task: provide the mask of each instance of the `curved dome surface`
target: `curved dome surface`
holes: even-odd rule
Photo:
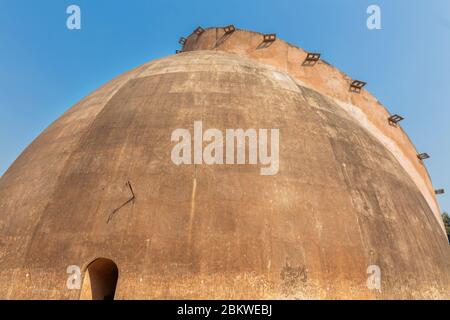
[[[71,265],[86,266],[98,256],[114,261],[119,273],[115,299],[176,299],[341,298],[449,298],[450,278],[450,251],[441,227],[422,190],[390,150],[345,109],[328,96],[304,85],[284,70],[239,54],[212,49],[186,52],[148,63],[115,79],[77,104],[51,125],[27,148],[0,180],[0,298],[12,299],[23,298],[76,299],[84,296],[82,290],[66,289],[67,267]],[[216,128],[223,131],[231,128],[280,129],[280,160],[278,175],[261,176],[259,165],[173,165],[171,133],[178,128],[193,130],[194,121],[202,121],[204,128]],[[368,268],[374,265],[381,269],[381,291],[367,288]]]

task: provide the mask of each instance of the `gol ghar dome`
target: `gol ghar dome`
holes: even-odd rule
[[[434,190],[423,161],[426,156],[417,151],[400,125],[401,116],[391,114],[364,87],[365,83],[351,78],[322,60],[318,53],[309,53],[277,38],[274,34],[262,34],[230,27],[197,29],[186,38],[179,39],[183,47],[176,55],[149,62],[114,79],[75,105],[52,124],[22,153],[0,180],[0,299],[395,299],[450,298],[450,251]],[[261,174],[264,168],[272,168],[269,174]],[[195,123],[201,123],[202,130],[195,130]]]

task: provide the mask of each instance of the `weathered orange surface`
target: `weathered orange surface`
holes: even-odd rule
[[[227,35],[222,28],[208,28],[199,36],[194,33],[190,35],[184,48],[185,51],[198,50],[216,50],[237,53],[276,67],[279,70],[286,72],[301,84],[340,102],[354,105],[357,109],[361,110],[369,122],[395,144],[397,156],[399,152],[402,158],[406,158],[409,161],[400,161],[402,166],[406,169],[416,183],[431,207],[444,232],[444,229],[438,204],[435,197],[434,190],[428,174],[422,162],[417,161],[417,151],[404,131],[399,127],[389,126],[387,120],[390,114],[368,91],[362,90],[361,94],[353,94],[349,89],[352,79],[336,68],[321,60],[313,67],[301,67],[305,60],[307,52],[284,41],[278,40],[266,46],[263,41],[263,34],[249,31],[239,30]]]
[[[437,206],[426,170],[416,157],[416,151],[404,131],[388,124],[386,110],[365,90],[360,95],[348,92],[349,80],[342,73],[322,61],[314,67],[301,67],[306,53],[280,40],[265,48],[258,49],[262,39],[261,34],[239,30],[223,39],[222,30],[214,28],[188,38],[184,53],[148,63],[115,79],[73,107],[41,134],[22,154],[0,180],[0,298],[79,299],[82,291],[66,289],[66,268],[70,265],[85,266],[98,256],[114,260],[119,270],[116,299],[222,298],[226,299],[359,298],[450,298],[450,248],[435,212]],[[243,165],[210,166],[175,166],[170,159],[172,147],[171,132],[179,127],[191,129],[198,119],[208,128],[280,128],[280,172],[274,176],[260,176],[259,166]],[[367,269],[370,265],[379,265],[382,273],[382,291],[367,289]],[[110,218],[113,211],[129,199],[128,180],[132,184],[136,198]],[[359,108],[367,118],[364,124],[352,108]]]

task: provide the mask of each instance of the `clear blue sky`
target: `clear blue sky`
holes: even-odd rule
[[[439,197],[442,210],[450,210],[450,7],[449,0],[410,1],[402,0],[324,0],[320,1],[292,0],[220,0],[171,0],[41,0],[0,0],[0,175],[5,171],[29,143],[44,129],[77,101],[110,79],[147,61],[172,54],[178,47],[178,37],[189,34],[196,26],[221,26],[233,23],[238,27],[268,33],[276,32],[280,38],[309,50],[321,52],[326,60],[353,77],[368,81],[368,89],[393,113],[398,113],[406,117],[403,126],[419,150],[429,152],[431,157],[426,163],[435,187],[448,189],[446,195]],[[71,4],[80,5],[82,12],[82,30],[70,32],[66,27],[66,8]],[[382,30],[369,31],[366,27],[366,9],[371,4],[378,4],[382,11]]]

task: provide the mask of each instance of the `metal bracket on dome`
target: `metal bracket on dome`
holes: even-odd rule
[[[418,159],[423,161],[424,160],[428,159],[431,157],[427,154],[429,153],[422,153],[417,155]]]
[[[130,199],[114,210],[109,216],[107,220],[107,224],[108,223],[113,219],[115,214],[121,209],[127,205],[135,200],[136,198],[132,187],[130,181],[127,181],[126,185],[127,185],[130,191],[131,195]]]
[[[277,37],[276,34],[264,34],[263,37],[263,42],[272,42],[276,41]]]
[[[196,28],[193,33],[194,33],[198,36],[200,36],[205,30],[201,27],[200,26]]]
[[[389,124],[394,125],[392,126],[397,126],[400,121],[404,120],[404,117],[403,117],[399,115],[395,114],[393,115],[388,118]]]
[[[273,44],[276,40],[277,39],[276,34],[263,34],[263,40],[258,46],[256,49],[263,49],[267,48]]]
[[[353,80],[353,81],[350,86],[350,91],[356,93],[360,93],[362,89],[367,83],[363,81],[357,80]]]
[[[181,37],[178,42],[179,44],[184,45],[185,45],[185,44],[187,40],[186,38],[182,37]]]
[[[319,53],[307,53],[307,55],[302,65],[305,66],[313,66],[320,60],[321,54]]]
[[[445,193],[445,190],[443,189],[439,189],[435,190],[435,192],[436,195],[441,195]]]
[[[234,25],[230,25],[223,28],[223,29],[225,33],[225,34],[229,34],[233,33],[236,29]]]
[[[213,48],[217,48],[218,47],[229,38],[236,29],[235,29],[234,25],[230,25],[223,28],[224,32],[224,34],[218,39],[216,41],[213,47]]]

